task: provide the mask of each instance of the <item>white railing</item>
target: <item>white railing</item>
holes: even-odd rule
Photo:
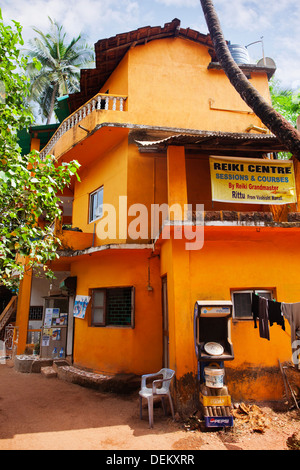
[[[99,93],[77,110],[71,115],[63,121],[52,137],[44,148],[40,153],[40,158],[43,159],[46,155],[50,153],[53,148],[62,135],[79,124],[81,120],[95,111],[102,111],[106,110],[119,111],[124,111],[124,104],[128,96],[117,95],[113,95],[103,94]]]

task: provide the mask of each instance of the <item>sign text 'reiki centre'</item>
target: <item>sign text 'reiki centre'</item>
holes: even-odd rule
[[[255,204],[287,204],[296,202],[296,195],[293,161],[261,159],[242,159],[222,157],[210,157],[210,167],[212,191],[212,201]]]

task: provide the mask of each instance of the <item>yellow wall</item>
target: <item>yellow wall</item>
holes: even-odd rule
[[[153,291],[147,291],[148,277],[148,270],[150,250],[109,250],[92,257],[85,257],[72,264],[71,275],[78,276],[77,295],[89,295],[89,289],[95,288],[135,286],[135,328],[109,326],[105,327],[89,327],[89,312],[84,320],[75,319],[74,355],[74,363],[80,366],[107,373],[132,373],[141,374],[161,369],[162,359],[162,336],[161,287],[158,257],[150,260],[150,277]]]
[[[140,154],[136,145],[130,144],[128,148],[128,173],[127,194],[128,208],[136,203],[145,204],[148,214],[148,237],[135,240],[128,239],[127,242],[143,243],[148,242],[151,238],[151,205],[156,204],[160,205],[168,202],[167,185],[167,160],[166,155],[160,154],[148,155]],[[135,220],[140,214],[133,214],[128,216],[128,224]]]
[[[117,221],[119,216],[119,196],[127,196],[127,138],[118,145],[103,155],[100,148],[97,157],[91,165],[81,167],[79,174],[81,181],[75,184],[73,208],[73,226],[78,227],[84,232],[94,232],[94,224],[99,222],[89,222],[89,198],[91,193],[103,186],[103,203],[115,206]],[[102,240],[95,236],[95,246],[105,243],[113,243],[117,239],[106,240]]]
[[[180,38],[172,38],[152,41],[144,45],[131,48],[104,85],[99,92],[128,96],[123,112],[108,110],[95,111],[81,121],[80,125],[92,132],[100,123],[117,123],[167,127],[176,128],[236,132],[245,132],[248,127],[252,125],[263,127],[261,120],[253,114],[230,83],[224,72],[220,70],[207,69],[211,59],[206,47],[191,41]],[[73,148],[74,144],[81,142],[86,138],[86,131],[76,126],[63,134],[55,145],[52,151],[57,158]],[[252,72],[250,80],[254,87],[270,102],[270,96],[267,77],[265,73]]]
[[[109,94],[113,94],[128,95],[128,55],[126,55],[112,74],[101,89],[100,92],[106,93],[109,90]],[[126,102],[125,106],[128,104]]]
[[[168,275],[169,291],[170,338],[175,338],[175,343],[170,347],[171,365],[176,368],[178,380],[191,371],[197,375],[197,362],[194,350],[193,315],[194,304],[198,300],[231,300],[231,290],[256,289],[272,289],[278,302],[299,302],[300,282],[296,260],[300,255],[297,231],[289,231],[250,227],[206,227],[204,234],[204,247],[198,251],[185,251],[184,240],[163,241],[161,248],[161,275]],[[270,341],[259,337],[259,328],[255,329],[253,320],[237,320],[233,319],[231,323],[231,332],[235,359],[225,363],[232,395],[240,399],[281,399],[283,390],[278,367],[278,358],[282,362],[291,360],[290,324],[285,320],[286,331],[276,324],[270,327]]]
[[[194,302],[199,299],[230,300],[231,289],[260,288],[274,288],[278,300],[289,302],[298,301],[299,284],[295,259],[299,254],[296,234],[291,230],[241,227],[206,227],[203,250],[187,251],[182,240],[166,240],[161,245],[161,258],[151,259],[151,275],[154,291],[147,291],[149,250],[108,250],[91,256],[72,258],[70,273],[78,278],[77,294],[86,296],[91,288],[112,287],[134,285],[136,289],[136,328],[89,327],[89,313],[84,320],[75,320],[74,361],[77,365],[108,373],[126,372],[143,373],[158,370],[162,364],[161,275],[168,275],[170,347],[170,366],[175,369],[178,380],[188,374],[197,372],[197,362],[194,351],[193,312]],[[102,88],[100,92],[128,95],[125,111],[95,111],[80,123],[91,132],[98,124],[109,123],[236,132],[244,132],[251,124],[262,127],[261,121],[253,115],[229,82],[223,71],[207,70],[210,59],[207,48],[191,41],[175,38],[154,41],[131,49]],[[171,199],[174,190],[180,188],[181,202],[186,200],[191,203],[205,203],[205,209],[262,210],[261,206],[212,205],[211,198],[208,159],[203,157],[180,159],[182,172],[185,165],[187,184],[168,168],[167,154],[140,154],[136,145],[128,140],[128,132],[115,125],[96,130],[91,136],[78,127],[69,130],[61,137],[55,147],[55,155],[67,161],[75,157],[81,162],[80,183],[75,182],[73,212],[73,226],[91,234],[95,224],[88,222],[89,194],[104,185],[104,202],[115,205],[118,220],[119,196],[128,196],[128,207],[135,203],[144,203],[149,211],[152,203],[161,204]],[[236,359],[227,366],[240,371],[253,367],[275,367],[278,358],[285,360],[290,358],[289,337],[275,325],[271,329],[271,341],[262,340],[250,321],[232,323],[232,337]],[[251,82],[269,100],[268,82],[265,74],[253,73]],[[95,245],[133,241],[117,234],[116,238],[103,241],[95,238]],[[149,242],[149,232],[147,237],[133,242]],[[261,382],[256,391],[264,392]]]
[[[230,83],[223,71],[209,70],[207,68],[211,58],[206,47],[180,38],[153,41],[145,45],[132,48],[129,52],[128,101],[128,110],[134,117],[134,122],[150,125],[171,127],[176,128],[218,130],[234,132],[243,132],[251,124],[262,126],[261,121],[254,114],[244,114],[251,111],[243,101]],[[269,100],[268,82],[265,74],[253,74],[252,84]],[[219,110],[210,109],[210,100],[214,100],[212,105]],[[242,111],[241,114],[235,111]]]

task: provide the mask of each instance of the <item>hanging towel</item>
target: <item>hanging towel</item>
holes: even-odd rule
[[[254,322],[254,328],[257,328],[257,319],[259,323],[259,327],[260,337],[265,338],[269,340],[270,339],[269,334],[269,329],[268,306],[268,300],[256,294],[252,294],[252,310]]]
[[[282,309],[284,316],[290,324],[291,330],[291,341],[292,349],[293,357],[292,355],[294,364],[298,364],[297,350],[298,352],[299,348],[297,347],[297,343],[293,343],[298,339],[297,335],[297,331],[300,331],[300,302],[296,303],[282,303]]]
[[[269,299],[268,304],[268,311],[270,326],[272,326],[274,322],[275,323],[281,326],[284,331],[285,329],[285,322],[284,317],[282,311],[282,307],[281,302],[277,302]]]
[[[259,297],[259,327],[260,337],[263,338],[270,340],[269,331],[269,326],[268,305],[268,299],[267,299],[263,297]]]
[[[254,328],[257,328],[257,320],[259,317],[259,297],[257,294],[253,294],[252,297],[252,310],[254,322]]]

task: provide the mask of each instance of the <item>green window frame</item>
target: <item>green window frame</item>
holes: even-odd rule
[[[135,290],[133,286],[127,287],[102,288],[96,288],[91,290],[91,326],[96,327],[100,327],[109,326],[134,328],[135,324]]]

